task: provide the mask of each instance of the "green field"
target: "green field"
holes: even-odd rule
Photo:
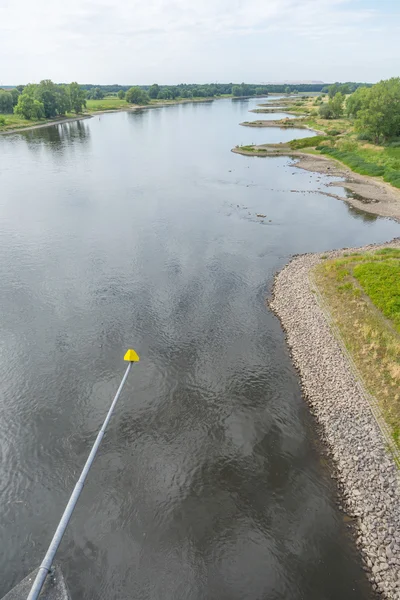
[[[86,102],[86,110],[89,112],[94,112],[110,110],[118,110],[123,108],[127,109],[129,106],[126,101],[115,96],[109,96],[111,97],[106,97],[100,100],[94,100],[88,99]]]
[[[351,354],[369,392],[375,396],[386,420],[391,429],[394,440],[400,447],[400,252],[399,248],[389,248],[372,253],[352,254],[340,259],[326,261],[317,266],[315,273],[317,284],[328,306],[333,319],[339,330],[347,348]]]

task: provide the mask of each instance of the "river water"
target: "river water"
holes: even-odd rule
[[[0,137],[0,388],[0,532],[0,597],[40,562],[125,368],[122,358],[127,347],[133,346],[143,358],[131,374],[58,555],[74,600],[158,599],[163,600],[366,599],[372,596],[335,500],[336,489],[318,442],[315,425],[304,401],[279,322],[265,304],[275,273],[295,253],[384,241],[400,234],[399,224],[354,210],[345,203],[323,195],[329,179],[291,167],[289,158],[249,158],[229,152],[235,144],[285,141],[311,132],[239,127],[259,101],[227,100],[97,116],[89,120]]]

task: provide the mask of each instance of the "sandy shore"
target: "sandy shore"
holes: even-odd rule
[[[340,181],[328,184],[335,187],[339,186],[350,192],[349,196],[335,193],[329,194],[352,205],[360,210],[385,217],[390,217],[400,221],[400,190],[385,182],[381,179],[357,174],[337,161],[328,157],[308,154],[300,151],[291,150],[287,144],[267,144],[254,147],[256,151],[243,150],[239,147],[231,149],[233,152],[249,156],[263,157],[270,156],[286,156],[301,159],[292,166],[315,172],[340,178]]]
[[[285,331],[294,363],[300,374],[304,395],[321,427],[323,438],[331,454],[337,469],[337,478],[347,513],[356,519],[358,534],[356,542],[361,552],[366,571],[376,591],[380,592],[387,600],[400,600],[400,479],[393,455],[388,452],[386,439],[373,406],[341,342],[333,333],[326,310],[321,302],[311,275],[312,268],[322,260],[318,253],[295,257],[276,277],[270,306],[279,318]],[[341,256],[343,251],[326,252],[329,258]],[[400,247],[398,239],[387,245]],[[384,246],[370,246],[356,250],[372,249]]]

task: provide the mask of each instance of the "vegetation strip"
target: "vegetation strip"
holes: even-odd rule
[[[296,257],[276,276],[271,307],[280,319],[285,330],[294,362],[300,373],[304,394],[315,416],[322,426],[324,438],[336,464],[339,483],[342,487],[347,511],[357,519],[358,535],[356,542],[360,549],[366,569],[375,589],[382,593],[388,600],[400,600],[400,480],[394,457],[387,451],[387,442],[374,415],[376,406],[371,406],[368,400],[369,396],[359,378],[355,376],[353,368],[343,347],[335,335],[315,292],[315,284],[310,281],[310,273],[325,260],[344,259],[345,251],[333,251],[325,255],[311,254]],[[370,246],[356,250],[361,252],[394,247],[400,250],[400,240],[378,247]]]

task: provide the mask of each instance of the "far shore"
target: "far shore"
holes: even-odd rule
[[[356,208],[375,215],[392,218],[400,222],[400,190],[383,181],[382,179],[358,174],[351,170],[334,159],[323,156],[292,150],[288,144],[268,144],[257,146],[248,146],[233,148],[231,152],[254,157],[273,157],[282,156],[301,159],[293,163],[295,167],[322,174],[337,177],[341,180],[328,184],[333,187],[342,187],[351,193],[347,196],[342,196],[336,193],[330,194],[334,197],[347,202]]]
[[[14,134],[25,131],[44,128],[56,125],[92,118],[93,116],[110,113],[125,112],[133,112],[145,109],[151,109],[168,106],[172,106],[180,104],[210,102],[221,98],[203,98],[191,99],[181,99],[173,101],[166,101],[155,104],[139,105],[128,105],[125,107],[86,112],[72,117],[64,117],[47,120],[41,123],[0,131],[0,135]]]

